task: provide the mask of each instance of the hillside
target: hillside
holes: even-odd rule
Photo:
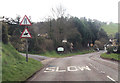
[[[111,23],[107,25],[103,25],[102,28],[106,31],[108,35],[110,35],[114,36],[115,33],[118,32],[118,24],[116,23]]]
[[[25,57],[24,57],[17,52],[13,47],[13,46],[9,44],[7,45],[3,44],[2,47],[2,66],[3,64],[2,69],[2,80],[5,81],[23,81],[25,80],[35,72],[40,69],[40,68],[42,65],[41,63],[35,60],[31,59],[29,59],[29,62],[27,62],[25,61]]]

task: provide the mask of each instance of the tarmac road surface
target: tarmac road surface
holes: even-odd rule
[[[97,52],[87,54],[71,56],[72,57],[58,58],[47,58],[41,62],[44,64],[49,64],[46,66],[34,75],[29,79],[27,80],[30,81],[111,81],[117,83],[116,81],[118,81],[118,62],[114,61],[107,60],[100,58],[100,54],[104,52],[103,51]]]

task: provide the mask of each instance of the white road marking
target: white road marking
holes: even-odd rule
[[[109,78],[111,80],[115,82],[115,80],[109,76],[106,77]]]
[[[79,67],[78,65],[78,67],[82,72],[84,70],[83,67]]]
[[[56,70],[56,72],[65,72],[67,70],[59,70],[59,67],[57,67]]]
[[[90,71],[92,70],[87,66],[86,65],[86,69]]]
[[[76,66],[68,66],[67,69],[69,71],[77,71],[78,70]],[[71,68],[72,68],[72,69],[71,70]]]
[[[44,72],[68,72],[66,71],[70,72],[81,71],[86,70],[91,71],[91,69],[87,66],[81,66],[83,67],[77,66],[69,66],[64,69],[60,69],[60,67],[48,67],[44,69]]]
[[[57,67],[50,67],[46,68],[47,69],[43,72],[54,72],[56,68]]]
[[[91,69],[87,66],[83,67],[79,67],[78,65],[78,68],[82,71],[86,69],[87,70],[91,71]]]

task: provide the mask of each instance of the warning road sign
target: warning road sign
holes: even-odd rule
[[[20,24],[21,25],[27,26],[31,26],[32,25],[30,21],[26,15],[25,15]]]
[[[30,33],[27,28],[25,28],[20,37],[21,38],[32,38],[32,37]]]

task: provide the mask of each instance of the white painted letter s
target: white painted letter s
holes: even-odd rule
[[[49,67],[47,68],[46,68],[44,72],[54,72],[56,67]]]

